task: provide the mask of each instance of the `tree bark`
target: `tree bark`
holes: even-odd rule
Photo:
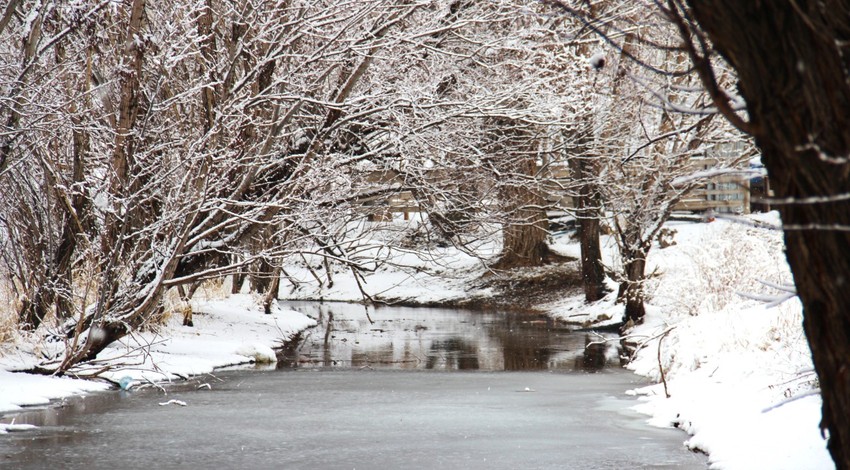
[[[280,279],[282,271],[281,266],[274,266],[271,278],[263,299],[263,308],[265,314],[272,314],[272,305],[277,301],[280,284]]]
[[[122,234],[131,232],[131,225],[137,226],[144,222],[138,220],[138,210],[132,206],[122,207],[125,201],[132,198],[134,188],[139,184],[133,176],[136,170],[134,162],[135,142],[134,130],[139,111],[140,84],[144,55],[141,33],[145,18],[145,0],[133,0],[129,12],[122,50],[123,59],[126,66],[120,75],[118,116],[115,125],[114,146],[110,160],[109,193],[114,200],[112,211],[107,212],[103,225],[103,232],[100,242],[103,253],[98,303],[94,314],[80,323],[91,326],[88,334],[83,340],[83,344],[74,347],[54,373],[61,375],[77,363],[92,360],[108,345],[124,336],[144,322],[156,308],[162,292],[161,284],[153,287],[151,292],[141,300],[122,294],[119,288],[120,284],[128,282],[120,278],[118,266],[128,250],[140,249],[131,245],[130,241],[122,239]],[[74,332],[78,335],[83,332],[79,328]],[[140,293],[147,286],[139,286]],[[169,265],[176,265],[176,261],[171,261]],[[80,152],[89,150],[81,147]],[[130,316],[129,311],[136,312]]]
[[[216,47],[215,37],[212,30],[212,9],[211,0],[207,0],[200,9],[196,20],[198,33],[202,37],[200,50],[202,59],[199,63],[201,68],[201,72],[207,80],[207,84],[205,84],[201,90],[201,98],[203,109],[203,126],[205,133],[209,133],[215,123],[216,97],[215,89],[212,84],[216,82],[212,67],[214,60],[214,54]]]
[[[114,252],[117,258],[124,244],[120,240],[121,225],[125,225],[131,221],[138,223],[131,212],[135,212],[131,206],[123,210],[119,201],[130,199],[132,191],[131,186],[135,186],[133,175],[134,146],[135,140],[133,133],[139,108],[140,83],[144,58],[144,52],[140,44],[140,35],[144,19],[145,0],[133,0],[122,51],[126,67],[121,73],[118,113],[115,129],[115,137],[111,160],[110,190],[111,196],[115,199],[113,212],[108,213],[104,225],[104,235],[101,242],[104,253]],[[124,220],[120,220],[119,214]]]
[[[799,296],[804,306],[804,327],[820,382],[823,405],[822,429],[829,430],[829,450],[838,469],[850,469],[850,310],[850,230],[850,205],[845,198],[850,192],[850,88],[848,81],[850,54],[846,47],[850,34],[850,4],[845,0],[781,2],[754,2],[747,0],[689,0],[694,15],[717,49],[738,72],[740,92],[746,101],[750,120],[749,129],[754,136],[777,198],[791,198],[799,202],[778,205],[785,229],[786,250]]]
[[[501,199],[506,207],[508,220],[503,229],[503,243],[502,254],[495,268],[508,268],[518,266],[537,266],[542,265],[549,250],[546,241],[548,233],[548,220],[545,209],[546,203],[542,195],[529,185],[527,181],[522,181],[507,184],[501,191]],[[536,164],[533,158],[523,156],[515,163],[516,174],[533,178],[536,168]]]
[[[618,293],[618,300],[625,304],[625,320],[627,323],[636,324],[642,321],[646,313],[644,301],[644,297],[643,285],[645,277],[646,254],[630,253],[624,257],[626,279],[621,282]]]
[[[243,268],[239,267],[234,271],[232,275],[231,294],[237,294],[241,293],[242,287],[246,276]]]
[[[578,220],[579,228],[579,237],[581,256],[582,279],[586,302],[595,302],[602,299],[606,293],[604,268],[601,261],[600,232],[600,222],[598,217],[583,217]]]
[[[259,294],[264,294],[268,292],[273,280],[275,269],[271,262],[266,257],[260,257],[255,264],[255,270],[250,276],[251,291],[255,292]]]
[[[23,100],[21,94],[26,87],[26,81],[36,56],[38,44],[42,36],[42,24],[47,6],[45,2],[35,8],[36,10],[34,20],[30,26],[29,33],[23,42],[21,48],[22,54],[21,69],[16,81],[12,85],[8,97],[8,102],[13,104],[9,106],[5,105],[3,111],[8,113],[5,124],[3,134],[0,138],[0,176],[6,171],[10,164],[10,158],[15,148],[15,141],[21,132],[20,125]],[[0,32],[7,26],[18,5],[19,1],[11,1],[7,6],[3,17],[0,21]]]
[[[573,178],[579,183],[578,192],[575,198],[575,204],[580,246],[583,288],[587,302],[594,302],[603,298],[606,292],[604,267],[601,260],[600,233],[600,196],[595,187],[595,182],[591,181],[591,173],[587,167],[592,163],[584,156],[578,156],[570,159],[570,168]]]
[[[600,221],[602,201],[597,184],[598,170],[592,161],[593,157],[591,150],[594,138],[592,116],[585,116],[578,134],[572,137],[575,141],[575,154],[568,160],[572,179],[578,183],[575,206],[580,249],[583,288],[586,302],[595,302],[602,299],[607,292],[605,284],[605,275],[600,244]],[[583,57],[589,57],[591,53],[590,41],[581,41],[577,46],[578,54]],[[588,2],[587,7],[591,16],[596,17],[597,7]],[[615,81],[613,91],[616,95],[617,85]]]

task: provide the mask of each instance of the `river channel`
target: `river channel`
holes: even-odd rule
[[[36,431],[0,435],[0,468],[129,469],[133,468],[412,469],[706,469],[706,457],[686,451],[682,443],[688,437],[679,430],[654,428],[644,424],[645,418],[630,409],[636,402],[623,391],[642,385],[639,377],[621,369],[615,343],[596,343],[602,338],[586,333],[572,333],[539,316],[437,309],[385,307],[370,309],[348,304],[288,303],[320,322],[282,351],[277,366],[223,371],[167,387],[167,396],[155,388],[136,391],[100,393],[16,415],[16,422],[40,425]],[[178,399],[187,406],[159,404]]]

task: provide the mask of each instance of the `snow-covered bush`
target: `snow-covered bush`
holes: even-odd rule
[[[702,369],[701,374],[709,375],[714,380],[738,380],[749,377],[758,377],[768,385],[794,379],[800,371],[812,368],[810,354],[802,329],[802,307],[796,298],[774,305],[750,298],[754,296],[771,297],[780,293],[762,281],[782,285],[793,284],[785,257],[781,232],[728,221],[720,221],[709,224],[679,225],[679,244],[651,254],[649,266],[657,268],[659,275],[650,280],[654,318],[636,332],[636,337],[656,338],[647,343],[632,365],[637,372],[661,381],[660,364],[668,381]],[[657,337],[666,327],[670,329],[659,345]],[[778,222],[776,214],[768,216]]]
[[[659,383],[634,391],[644,396],[636,409],[652,416],[649,422],[662,426],[677,426],[692,435],[685,446],[708,453],[712,468],[833,468],[817,425],[820,418],[820,401],[816,391],[818,383],[812,368],[811,354],[802,328],[802,305],[796,297],[775,305],[754,299],[759,296],[769,297],[783,294],[759,281],[765,281],[782,285],[792,283],[780,231],[752,227],[753,221],[778,225],[778,217],[774,214],[748,216],[742,223],[720,220],[713,223],[678,225],[678,245],[650,254],[649,266],[658,268],[658,276],[651,280],[652,297],[646,323],[633,330],[632,337],[642,344],[629,368]]]
[[[785,258],[782,232],[721,221],[713,223],[678,227],[684,242],[667,250],[650,256],[649,271],[656,269],[670,276],[654,277],[648,284],[648,289],[654,305],[664,308],[667,313],[673,315],[685,313],[695,315],[721,310],[732,304],[740,304],[748,299],[741,294],[765,296],[777,295],[777,291],[765,283],[783,285],[792,284],[790,269]]]

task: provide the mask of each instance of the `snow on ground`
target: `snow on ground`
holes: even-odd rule
[[[99,359],[115,362],[125,362],[127,366],[116,368],[104,375],[116,381],[128,376],[135,380],[159,381],[209,373],[218,368],[256,362],[260,363],[277,361],[272,347],[277,347],[303,329],[315,325],[315,321],[300,313],[274,305],[272,314],[265,316],[257,300],[246,294],[239,294],[226,299],[193,299],[193,317],[194,327],[183,327],[180,316],[173,316],[162,331],[137,334],[112,345],[99,355]],[[144,354],[140,353],[141,346],[147,346]]]
[[[98,356],[97,363],[87,367],[91,370],[109,365],[113,368],[101,376],[120,383],[126,388],[147,381],[160,382],[208,373],[223,367],[258,362],[272,362],[276,360],[272,349],[302,330],[314,325],[315,321],[298,312],[277,308],[269,315],[265,315],[251,296],[240,294],[227,299],[193,299],[194,327],[182,327],[182,317],[174,315],[156,332],[150,331],[138,333],[109,347]],[[38,358],[35,354],[53,349],[58,345],[44,344],[37,348],[21,347],[6,351],[0,359],[0,413],[17,410],[24,406],[45,405],[51,400],[108,389],[110,385],[106,383],[79,379],[42,376],[10,372],[33,366]],[[21,429],[0,424],[0,433]],[[146,353],[141,350],[142,345],[150,347]]]
[[[348,268],[333,266],[329,277],[321,257],[306,255],[302,265],[287,267],[287,273],[291,279],[281,281],[280,297],[295,299],[346,301],[358,302],[364,300],[363,291],[374,298],[392,301],[425,304],[467,299],[470,295],[487,295],[489,290],[472,286],[487,269],[483,261],[497,254],[500,248],[498,236],[491,236],[482,241],[476,241],[470,246],[480,257],[460,250],[450,245],[442,246],[438,243],[423,243],[424,236],[416,237],[422,222],[415,217],[407,221],[403,220],[396,213],[396,219],[392,224],[365,222],[369,227],[349,227],[350,230],[369,229],[369,234],[354,236],[354,244],[345,247],[348,253],[357,252],[353,259],[362,259],[367,270],[359,285]],[[378,224],[382,224],[385,230],[370,231]]]
[[[660,383],[628,392],[641,396],[637,409],[649,416],[648,423],[659,426],[677,426],[691,435],[685,444],[688,448],[708,453],[712,468],[733,470],[758,468],[819,470],[834,468],[818,428],[821,412],[809,351],[803,334],[800,302],[793,298],[773,307],[751,297],[778,298],[785,293],[770,286],[793,283],[785,257],[781,232],[723,219],[712,222],[669,222],[668,227],[676,230],[676,245],[663,249],[655,244],[648,259],[647,320],[632,331],[629,339],[641,345],[629,368],[659,383],[659,354],[671,398],[665,398],[664,385]],[[430,259],[406,258],[407,270],[389,264],[366,276],[364,288],[371,296],[380,293],[389,298],[413,298],[419,301],[453,300],[474,291],[474,281],[486,271],[478,259],[448,249],[452,262],[439,264]],[[586,305],[581,296],[569,297],[541,306],[553,316],[575,324],[614,323],[622,320],[623,305],[615,304],[616,283],[610,281],[611,295],[592,305]],[[293,298],[323,298],[327,300],[360,300],[362,296],[351,276],[343,272],[334,273],[334,287],[318,286],[305,269],[297,274],[301,285],[287,294]],[[553,248],[564,255],[579,257],[578,243],[564,233],[555,235]],[[611,237],[602,238],[605,265],[617,268],[616,247]],[[777,213],[747,216],[748,220],[778,226]]]
[[[654,246],[648,259],[647,320],[632,331],[629,339],[640,346],[630,366],[636,373],[660,383],[663,370],[667,388],[661,383],[629,391],[640,398],[636,410],[647,414],[651,425],[679,427],[691,435],[685,444],[691,449],[707,452],[713,469],[834,469],[819,429],[820,407],[809,351],[802,331],[800,303],[794,298],[774,306],[750,298],[777,298],[784,293],[770,286],[791,283],[791,275],[783,254],[782,233],[723,220],[710,223],[672,222],[669,227],[677,230],[676,245],[664,249]],[[269,317],[261,314],[250,297],[242,295],[226,301],[195,301],[195,328],[183,328],[176,317],[158,334],[146,333],[134,336],[129,343],[114,346],[105,353],[115,361],[131,362],[129,354],[141,344],[151,345],[151,355],[141,363],[110,372],[112,379],[165,380],[190,374],[202,374],[218,367],[273,357],[268,348],[313,322],[296,312],[279,311]],[[461,299],[470,295],[487,295],[475,282],[487,271],[481,260],[451,247],[433,247],[430,256],[419,256],[396,241],[379,240],[362,250],[364,260],[374,260],[377,252],[385,256],[360,283],[369,295],[398,300],[409,299],[422,303]],[[304,266],[287,270],[297,285],[282,283],[281,297],[335,300],[362,300],[361,288],[348,270],[331,267],[332,285],[321,259],[308,257]],[[101,383],[16,375],[0,371],[0,410],[104,388]],[[601,301],[587,306],[581,297],[567,297],[542,307],[554,316],[576,323],[621,320],[622,310],[613,293]],[[564,232],[555,236],[554,249],[566,255],[578,256],[578,245]],[[22,354],[6,354],[0,361],[0,368],[12,369],[26,363]],[[602,238],[606,265],[616,267],[615,246],[610,238]],[[778,216],[774,213],[748,218],[777,225]],[[490,255],[497,252],[498,242],[487,245]]]
[[[647,285],[651,297],[646,323],[634,329],[631,336],[643,346],[629,367],[639,374],[661,381],[660,362],[670,397],[666,398],[663,383],[635,390],[642,402],[636,409],[651,416],[649,423],[661,426],[677,426],[691,434],[687,447],[708,453],[712,469],[834,469],[818,426],[821,416],[819,396],[811,391],[817,387],[809,350],[802,329],[802,307],[796,297],[774,306],[747,297],[780,297],[782,292],[759,281],[782,285],[793,283],[784,255],[781,232],[755,228],[740,223],[720,220],[712,223],[672,224],[678,231],[676,245],[662,250],[656,246],[649,255],[647,272],[658,273]],[[751,217],[778,224],[776,213]]]

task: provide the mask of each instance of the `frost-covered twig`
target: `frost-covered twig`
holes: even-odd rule
[[[766,173],[761,169],[748,169],[726,168],[715,168],[706,170],[696,171],[688,175],[684,175],[673,179],[670,184],[673,186],[683,186],[685,184],[720,176],[733,175],[739,175],[742,180],[758,176],[764,176]]]
[[[801,394],[788,398],[768,407],[763,409],[761,413],[766,413],[776,409],[790,403],[810,396],[819,395],[821,392],[819,388],[814,390],[810,390]]]
[[[672,325],[667,327],[660,333],[656,335],[649,337],[638,343],[635,349],[631,354],[630,361],[633,360],[635,355],[641,350],[647,346],[650,342],[654,340],[665,336],[671,331],[676,328],[676,325]],[[628,336],[623,339],[626,339],[634,336]]]
[[[794,231],[811,231],[816,230],[842,232],[850,232],[850,225],[838,224],[825,224],[821,223],[799,224],[782,224],[780,225],[767,223],[745,217],[728,214],[724,214],[714,213],[714,217],[718,219],[723,219],[754,227],[773,230]]]
[[[792,285],[782,285],[763,280],[757,280],[762,284],[782,292],[782,294],[776,295],[768,295],[758,294],[736,291],[739,296],[766,303],[765,308],[771,308],[779,305],[786,301],[791,299],[797,296],[796,286]]]

